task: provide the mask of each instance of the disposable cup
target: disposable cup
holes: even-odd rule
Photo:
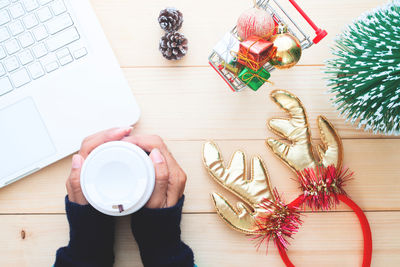
[[[105,214],[113,216],[122,216],[134,213],[146,204],[150,197],[154,189],[155,179],[155,173],[153,164],[150,158],[142,149],[135,145],[127,142],[119,141],[112,141],[99,146],[91,152],[84,162],[81,172],[81,186],[83,194],[91,205],[99,211]]]

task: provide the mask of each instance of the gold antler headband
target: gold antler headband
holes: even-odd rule
[[[300,196],[289,204],[284,204],[276,190],[272,189],[266,168],[260,157],[253,157],[251,163],[251,178],[247,178],[245,154],[241,151],[235,152],[228,167],[225,167],[219,148],[212,142],[205,143],[203,147],[203,159],[205,167],[213,178],[221,185],[239,197],[245,203],[239,202],[236,209],[221,195],[213,192],[212,196],[217,212],[223,220],[236,230],[259,237],[261,241],[273,240],[277,246],[283,260],[287,266],[293,266],[286,254],[285,250],[288,246],[287,237],[291,237],[298,229],[301,223],[298,210],[304,203],[314,209],[321,209],[328,210],[341,200],[353,209],[358,217],[363,230],[364,242],[364,252],[363,267],[370,266],[372,250],[372,242],[369,224],[362,210],[348,197],[343,189],[345,182],[351,177],[352,173],[342,169],[343,149],[341,140],[333,126],[325,117],[319,115],[317,122],[321,138],[322,145],[317,146],[317,156],[314,155],[311,136],[306,112],[300,100],[288,91],[282,90],[276,90],[271,93],[271,99],[291,116],[287,118],[273,118],[268,123],[269,129],[291,143],[286,143],[273,138],[267,139],[266,144],[277,156],[297,174],[302,192]]]

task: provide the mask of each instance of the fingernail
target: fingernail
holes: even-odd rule
[[[81,168],[81,162],[82,164],[81,156],[77,154],[75,154],[72,158],[72,167],[73,169],[77,169]]]
[[[150,154],[150,156],[153,162],[157,164],[162,163],[164,162],[164,158],[160,151],[158,150],[160,149],[155,148],[155,150],[154,148]]]
[[[117,129],[116,128],[116,133],[117,135],[121,134],[125,134],[125,136],[131,135],[130,134],[133,129],[133,127],[122,127]]]
[[[126,129],[127,135],[130,135],[131,131],[132,133],[133,127],[129,127],[127,128]]]

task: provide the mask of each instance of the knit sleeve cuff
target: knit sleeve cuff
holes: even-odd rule
[[[69,252],[81,257],[98,257],[102,255],[106,258],[113,258],[113,245],[114,237],[115,221],[113,217],[101,213],[95,209],[90,205],[80,205],[70,201],[66,195],[65,202],[67,216],[70,228],[70,241],[68,247]]]
[[[184,195],[175,206],[161,209],[155,209],[143,208],[131,216],[131,228],[139,247],[151,246],[153,248],[169,246],[167,247],[179,246],[181,241],[181,233],[180,226],[182,210],[184,202]]]

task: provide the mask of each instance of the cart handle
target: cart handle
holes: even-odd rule
[[[316,25],[309,17],[294,0],[288,0],[303,17],[315,31],[316,35],[317,36],[313,39],[313,43],[316,44],[321,41],[324,37],[326,37],[328,33],[324,30],[317,27]]]

